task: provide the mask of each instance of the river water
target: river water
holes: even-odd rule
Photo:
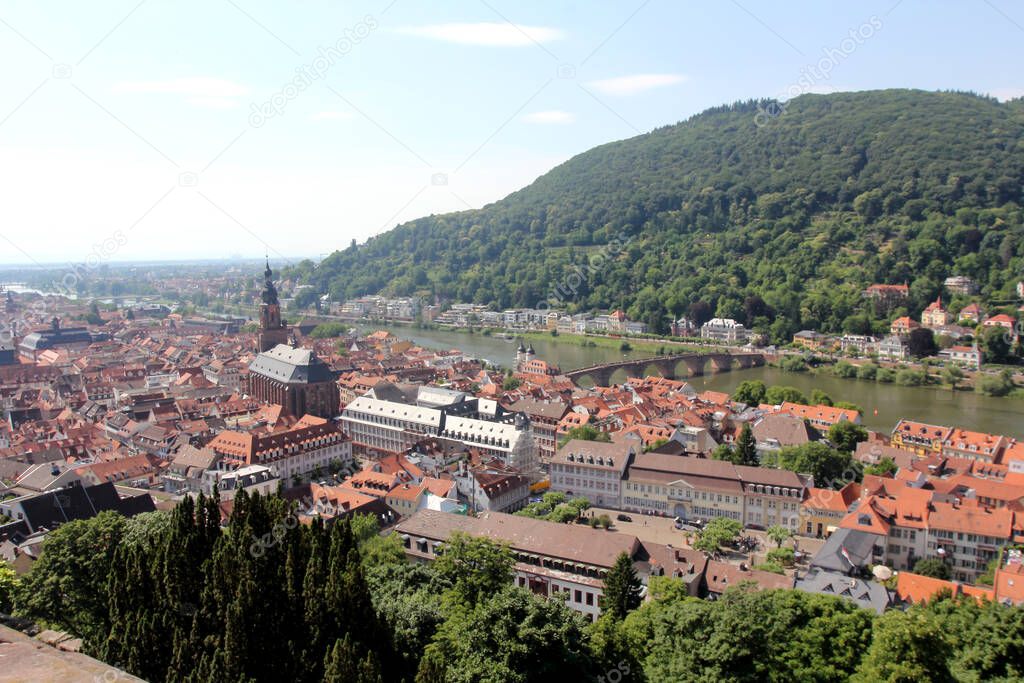
[[[1024,400],[987,397],[968,391],[953,392],[939,387],[906,387],[806,373],[790,373],[768,366],[695,377],[690,381],[698,391],[711,390],[731,393],[741,381],[760,380],[769,385],[777,384],[795,387],[808,395],[814,389],[821,389],[834,400],[844,400],[862,406],[864,426],[877,431],[889,432],[900,418],[1024,438]],[[457,348],[468,354],[507,367],[513,365],[518,341],[445,330],[421,330],[406,326],[386,327],[399,337],[429,348],[446,349]],[[532,341],[537,357],[558,366],[564,371],[617,360],[650,357],[650,352],[634,351],[625,353],[612,348],[579,346],[552,338]],[[612,380],[623,381],[625,373],[617,373]]]

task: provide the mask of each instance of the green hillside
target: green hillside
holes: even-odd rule
[[[331,255],[315,272],[307,261],[289,272],[338,299],[369,293],[423,294],[502,307],[536,306],[546,300],[573,311],[617,308],[663,331],[671,317],[691,313],[701,320],[714,314],[740,319],[780,340],[800,329],[864,331],[881,326],[879,311],[867,311],[860,292],[870,282],[910,283],[912,313],[939,294],[944,277],[954,274],[972,276],[982,287],[982,301],[1007,300],[1024,271],[1024,100],[1005,103],[968,93],[889,90],[829,95],[805,95],[788,102],[783,113],[758,127],[754,116],[764,103],[748,102],[708,110],[684,122],[590,150],[553,169],[527,187],[481,209],[416,219],[359,245]],[[581,286],[570,275],[578,266],[588,273]],[[599,268],[585,269],[597,253],[604,258]]]

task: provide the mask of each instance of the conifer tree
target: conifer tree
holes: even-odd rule
[[[737,440],[736,447],[736,464],[755,466],[759,465],[759,461],[756,450],[756,443],[749,423],[745,422],[742,427],[740,435]]]
[[[617,558],[613,566],[605,577],[604,586],[604,612],[613,618],[619,620],[624,619],[629,612],[639,607],[641,600],[641,584],[628,553],[622,552]]]

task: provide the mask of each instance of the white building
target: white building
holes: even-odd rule
[[[493,457],[529,476],[538,469],[538,451],[529,422],[523,415],[507,413],[493,400],[478,399],[467,394],[429,386],[422,387],[382,384],[345,406],[341,418],[343,426],[360,452],[380,451],[394,453],[404,453],[427,437],[439,437],[461,442],[464,446],[476,449],[484,456]]]
[[[749,337],[749,332],[744,325],[732,319],[722,318],[714,318],[701,326],[701,337],[724,342],[746,342]]]
[[[898,335],[889,335],[877,344],[877,353],[879,358],[890,360],[905,360],[909,355],[909,350],[908,345],[904,338]]]
[[[550,466],[551,491],[564,493],[571,497],[584,497],[594,505],[617,507],[620,501],[622,481],[628,464],[636,452],[633,446],[627,443],[606,443],[573,439],[560,448],[551,459]]]
[[[982,364],[983,356],[981,350],[976,347],[957,346],[953,346],[939,352],[939,357],[948,360],[952,363],[971,370],[979,370]]]
[[[257,493],[264,496],[271,495],[277,491],[280,480],[269,467],[258,465],[250,465],[231,471],[217,472],[218,480],[216,485],[222,500],[232,500],[240,491],[244,490],[250,495]]]
[[[875,337],[868,335],[858,335],[849,334],[841,336],[840,345],[841,352],[853,353],[861,355],[867,355],[876,351],[878,341]]]

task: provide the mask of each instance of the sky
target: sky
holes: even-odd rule
[[[812,2],[637,0],[605,1],[446,0],[296,1],[249,0],[0,0],[0,263],[40,264],[227,257],[318,258],[419,216],[482,207],[528,184],[551,168],[595,146],[683,120],[709,107],[751,98],[895,87],[971,90],[1005,99],[1024,95],[1024,6],[1007,0]]]

